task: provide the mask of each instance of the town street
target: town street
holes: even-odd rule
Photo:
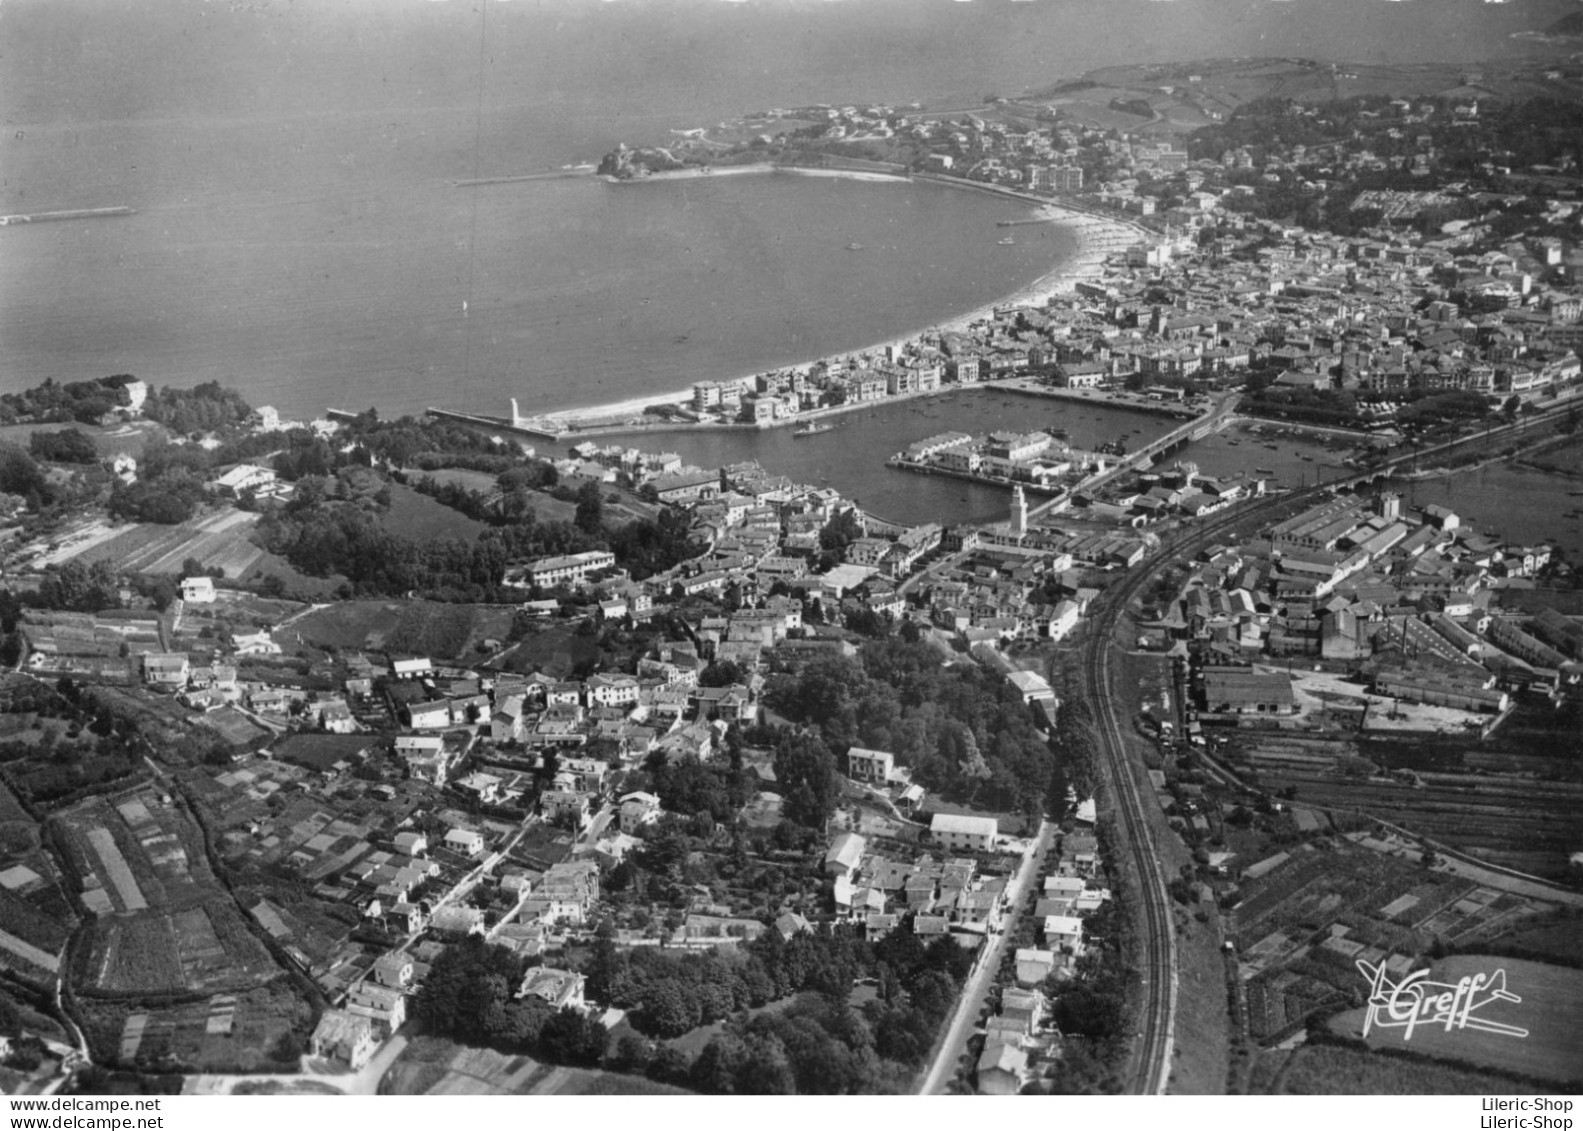
[[[1024,856],[1008,890],[1007,913],[1000,930],[989,936],[962,991],[944,1040],[939,1048],[919,1091],[923,1095],[943,1093],[954,1076],[960,1058],[966,1053],[969,1040],[977,1030],[977,1021],[1000,963],[1008,935],[1014,934],[1030,879],[1040,874],[1052,842],[1056,827],[1046,819],[1041,824],[1037,836]]]

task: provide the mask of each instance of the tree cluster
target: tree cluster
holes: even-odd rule
[[[31,603],[41,608],[64,611],[91,613],[121,606],[117,578],[107,562],[98,561],[88,565],[77,558],[61,564],[56,570],[46,574],[30,599]]]
[[[239,427],[252,416],[253,409],[240,394],[215,382],[208,382],[189,389],[164,387],[151,391],[143,407],[143,414],[179,434],[222,432]]]
[[[124,386],[135,379],[125,374],[92,380],[62,383],[49,379],[31,389],[0,395],[0,423],[33,422],[95,424],[106,414],[129,405],[130,401]]]
[[[29,438],[29,451],[33,457],[47,462],[90,464],[98,462],[98,453],[91,437],[76,427],[52,432],[36,432]]]
[[[874,945],[844,932],[798,934],[787,940],[772,929],[736,954],[675,955],[648,947],[624,953],[602,936],[587,971],[589,995],[629,1009],[638,1030],[658,1038],[677,1036],[723,1018],[728,1022],[689,1065],[669,1047],[654,1054],[626,1042],[616,1050],[613,1065],[630,1071],[644,1066],[652,1077],[715,1094],[848,1094],[886,1090],[927,1055],[939,1026],[951,1009],[971,963],[969,955],[948,938],[926,945],[905,925]],[[855,982],[872,978],[878,994],[859,1008],[849,1002]],[[760,1008],[796,995],[794,1001],[771,1012]]]
[[[130,521],[171,525],[182,523],[194,516],[206,495],[204,483],[185,468],[176,467],[157,477],[142,477],[130,484],[118,481],[112,490],[107,508],[111,517]]]
[[[1053,755],[1019,694],[997,675],[971,663],[942,667],[938,653],[927,644],[897,636],[866,643],[856,658],[822,657],[794,671],[770,677],[765,700],[777,712],[816,731],[826,752],[842,752],[854,745],[894,752],[899,763],[913,768],[915,779],[939,795],[987,807],[1035,815],[1043,812]],[[817,795],[817,773],[806,779]]]
[[[591,1066],[601,1063],[608,1037],[604,1025],[571,1009],[557,1011],[541,999],[514,996],[529,965],[509,950],[474,937],[447,949],[434,963],[414,1001],[414,1015],[433,1033],[467,1043],[490,1046],[506,1052],[531,1055],[554,1063]]]

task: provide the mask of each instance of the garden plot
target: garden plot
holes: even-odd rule
[[[124,857],[108,829],[101,826],[86,830],[86,838],[95,851],[106,876],[119,900],[119,910],[136,911],[145,909],[149,906]]]
[[[200,834],[183,809],[147,789],[111,803],[95,799],[57,816],[61,844],[85,881],[83,903],[99,917],[91,924],[72,977],[85,988],[130,995],[184,991],[247,988],[280,974],[261,942],[249,931],[231,897],[214,878],[204,858]]]
[[[32,562],[32,568],[39,570],[58,565],[77,557],[92,554],[101,547],[115,540],[124,532],[124,528],[113,526],[106,521],[97,519],[76,526],[56,536],[55,540],[46,545],[37,547],[37,552]],[[90,556],[89,561],[99,559]]]
[[[282,979],[268,985],[232,994],[214,994],[177,1006],[153,1006],[86,998],[80,1003],[84,1030],[97,1060],[132,1068],[174,1068],[194,1072],[296,1072],[298,1043],[311,1027],[312,1010],[294,994]]]
[[[127,572],[179,574],[187,558],[193,558],[211,568],[220,567],[227,577],[237,577],[253,566],[265,552],[247,539],[259,515],[249,512],[226,509],[189,522],[176,525],[136,524],[119,529],[110,539],[98,538],[67,556],[90,562],[105,560]]]
[[[15,959],[43,971],[53,978],[59,974],[59,956],[48,952],[17,937],[0,928],[0,950],[4,950],[10,959]]]

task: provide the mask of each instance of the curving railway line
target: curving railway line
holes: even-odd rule
[[[1128,1091],[1139,1094],[1164,1094],[1170,1078],[1178,983],[1176,941],[1169,897],[1140,788],[1126,750],[1123,731],[1109,694],[1111,683],[1110,662],[1117,625],[1144,586],[1162,568],[1212,542],[1229,530],[1271,511],[1288,508],[1383,475],[1426,455],[1446,453],[1467,445],[1486,444],[1495,436],[1520,435],[1532,424],[1570,408],[1575,400],[1566,398],[1539,411],[1534,418],[1399,455],[1345,479],[1286,492],[1234,507],[1229,511],[1167,537],[1155,556],[1102,594],[1082,661],[1082,686],[1097,720],[1105,779],[1112,785],[1130,856],[1137,869],[1142,905],[1143,961],[1138,1040],[1128,1071]]]
[[[1128,848],[1139,879],[1143,957],[1138,1041],[1129,1068],[1128,1090],[1136,1094],[1164,1094],[1169,1080],[1174,1037],[1178,980],[1175,931],[1166,882],[1138,783],[1126,751],[1122,728],[1109,692],[1111,684],[1110,662],[1117,624],[1142,589],[1160,568],[1212,541],[1227,530],[1269,511],[1333,491],[1333,484],[1277,495],[1243,506],[1199,524],[1167,542],[1146,566],[1139,568],[1104,593],[1082,661],[1082,685],[1097,721],[1105,776],[1113,789]]]

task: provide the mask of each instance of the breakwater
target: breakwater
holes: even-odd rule
[[[588,177],[595,175],[595,171],[592,167],[584,169],[575,169],[551,171],[529,174],[507,175],[453,181],[454,187],[474,187]]]
[[[60,210],[0,216],[0,226],[5,226],[44,222],[128,216],[134,214],[135,209],[125,206],[113,206],[100,208]]]

